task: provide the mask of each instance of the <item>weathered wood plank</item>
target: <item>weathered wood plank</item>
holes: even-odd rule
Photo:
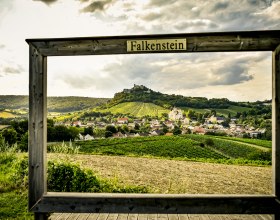
[[[116,213],[112,213],[111,215],[110,213],[107,219],[108,220],[117,220],[118,218],[118,214]]]
[[[97,220],[99,216],[99,213],[92,213],[88,216],[87,220]]]
[[[100,213],[97,219],[98,220],[107,220],[107,219],[109,215],[108,213]]]
[[[148,216],[148,220],[157,220],[157,214],[149,214]]]
[[[54,213],[52,214],[51,214],[49,218],[50,220],[54,220],[59,219],[59,217],[63,214],[61,213]]]
[[[46,146],[47,138],[46,140],[47,122],[46,124],[47,106],[46,92],[47,86],[47,58],[42,56],[31,44],[29,49],[30,57],[29,62],[30,67],[29,74],[29,140],[29,210],[33,207],[47,190],[46,183]],[[35,215],[35,219],[42,218],[37,215]]]
[[[78,218],[76,219],[81,220],[87,220],[90,214],[88,213],[80,213]]]
[[[205,33],[172,34],[156,35],[126,36],[104,37],[71,38],[55,39],[27,39],[27,42],[34,45],[44,56],[57,56],[90,55],[115,54],[130,54],[134,52],[127,52],[127,40],[168,39],[184,38],[187,39],[187,51],[175,51],[178,52],[211,52],[234,51],[273,51],[280,42],[280,31],[261,31],[239,32],[227,32]],[[153,52],[160,53],[157,51],[145,51],[136,53],[144,53]],[[159,51],[165,53],[174,53],[174,51]]]
[[[59,220],[67,220],[69,217],[70,219],[71,213],[62,213],[62,214],[59,218]]]
[[[129,213],[128,216],[128,220],[137,220],[138,218],[138,214],[133,213]]]
[[[128,213],[120,213],[118,216],[117,220],[127,220],[128,218]]]
[[[168,220],[179,220],[178,214],[168,214]]]
[[[161,213],[157,214],[157,219],[160,220],[168,220],[168,215],[166,214],[159,214]]]
[[[36,206],[36,212],[83,212],[87,213],[91,212],[116,213],[155,213],[184,214],[182,213],[197,214],[268,214],[280,211],[280,205],[275,201],[275,197],[266,195],[265,196],[253,195],[242,196],[236,195],[194,195],[172,194],[165,195],[157,194],[111,194],[108,197],[108,194],[74,193],[46,193]]]
[[[276,123],[272,123],[273,136],[272,143],[273,147],[272,148],[272,166],[274,167],[273,178],[273,192],[279,199],[280,197],[280,137],[279,132],[280,134],[280,43],[279,45],[273,53],[273,84],[272,105],[272,113],[273,117],[272,120]]]
[[[178,214],[178,216],[179,220],[189,220],[189,218],[187,214]]]
[[[69,220],[75,220],[80,219],[80,215],[82,214],[77,213],[73,213],[66,219]],[[82,216],[81,215],[81,217],[82,217]]]
[[[138,214],[138,220],[147,220],[148,218],[148,214]]]
[[[189,220],[201,220],[200,217],[200,215],[193,214],[189,214],[187,215]]]

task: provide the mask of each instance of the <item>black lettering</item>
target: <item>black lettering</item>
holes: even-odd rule
[[[131,51],[135,50],[134,49],[135,46],[136,48],[136,41],[131,41]]]
[[[171,43],[170,46],[170,47],[173,51],[174,47],[174,43]]]
[[[146,45],[145,43],[145,50],[152,50],[150,48],[150,44],[146,41],[145,40]]]
[[[184,47],[183,43],[179,43],[179,49],[184,49]]]
[[[166,50],[166,46],[165,43],[162,43],[162,50]]]

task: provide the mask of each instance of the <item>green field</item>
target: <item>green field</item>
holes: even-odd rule
[[[80,147],[80,152],[88,154],[115,155],[119,155],[141,157],[152,157],[173,159],[180,160],[207,161],[222,163],[252,164],[263,165],[271,164],[271,152],[263,150],[253,146],[249,146],[245,143],[220,139],[211,136],[191,135],[185,135],[181,136],[167,136],[145,137],[114,139],[100,139],[87,142],[81,142],[77,143]]]
[[[242,112],[250,110],[251,108],[246,107],[238,106],[231,105],[228,109],[203,109],[191,108],[187,107],[181,108],[186,111],[190,110],[188,109],[193,110],[199,113],[211,112],[211,110],[215,110],[217,113],[217,115],[222,115],[226,116],[230,113],[232,116],[236,114],[238,112]]]
[[[168,113],[171,111],[170,110],[154,104],[153,103],[135,102],[123,102],[112,107],[104,109],[97,109],[99,108],[94,109],[95,111],[106,112],[110,112],[114,114],[120,113],[125,114],[129,114],[133,116],[140,117],[147,116],[145,115],[154,116],[161,116],[163,112],[164,113]],[[238,106],[231,105],[228,109],[215,109],[218,115],[222,115],[226,116],[230,113],[232,115],[234,115],[238,112],[242,112],[250,110],[250,108]],[[202,109],[183,107],[178,107],[186,111],[190,109],[195,111],[199,113],[211,112],[212,109]]]
[[[121,103],[114,106],[110,108],[102,110],[99,111],[104,112],[110,112],[114,114],[119,113],[125,114],[129,114],[137,117],[150,116],[161,116],[162,113],[167,113],[170,111],[169,110],[159,106],[152,103],[136,102],[124,102],[126,103]]]
[[[18,116],[8,111],[0,111],[0,118],[14,118],[18,117]]]

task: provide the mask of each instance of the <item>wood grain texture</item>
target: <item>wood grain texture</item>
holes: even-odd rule
[[[46,92],[47,84],[47,58],[42,56],[31,44],[30,47],[30,55],[29,92],[30,96],[29,97],[29,208],[31,209],[40,199],[47,190],[46,185],[46,143],[47,141],[46,136],[47,122],[46,124],[47,108]]]
[[[187,51],[176,51],[179,52],[211,52],[234,51],[273,51],[280,43],[280,31],[276,31],[229,32],[203,33],[179,34],[149,35],[141,35],[106,37],[96,37],[74,38],[41,39],[27,39],[26,41],[30,44],[34,45],[43,56],[65,56],[88,55],[120,54],[143,53],[174,53],[174,51],[153,51],[131,52],[127,52],[127,40],[142,40],[165,39],[187,38]]]
[[[179,213],[200,214],[263,214],[280,213],[280,205],[276,201],[276,197],[266,195],[262,196],[256,195],[197,195],[171,194],[164,195],[160,194],[114,194],[68,193],[46,193],[38,203],[35,211],[40,212],[55,212],[98,213],[144,213],[175,214]]]
[[[280,134],[279,136],[280,130],[280,44],[273,53],[273,81],[272,108],[272,113],[273,117],[272,120],[276,123],[272,123],[272,130],[273,134],[272,145],[273,145],[272,150],[272,166],[274,167],[273,178],[273,192],[279,199],[280,197]]]

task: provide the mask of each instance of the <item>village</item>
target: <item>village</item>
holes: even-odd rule
[[[92,134],[80,132],[78,140],[92,140],[98,138],[103,138],[107,136],[104,133],[106,128],[114,126],[115,130],[110,137],[115,138],[137,137],[144,136],[172,135],[185,134],[191,134],[208,135],[206,134],[217,135],[230,136],[234,137],[259,138],[266,132],[266,128],[256,128],[252,126],[236,123],[238,122],[237,118],[226,118],[212,115],[204,120],[204,123],[199,122],[195,117],[189,118],[184,114],[184,111],[175,107],[168,113],[166,118],[157,119],[159,117],[151,117],[138,119],[127,117],[120,117],[114,120],[99,120],[101,119],[89,120],[93,118],[86,118],[74,121],[58,122],[54,124],[55,126],[62,125],[68,127],[78,127],[82,131],[86,128],[90,128],[94,131],[104,131],[98,134],[93,132]]]

